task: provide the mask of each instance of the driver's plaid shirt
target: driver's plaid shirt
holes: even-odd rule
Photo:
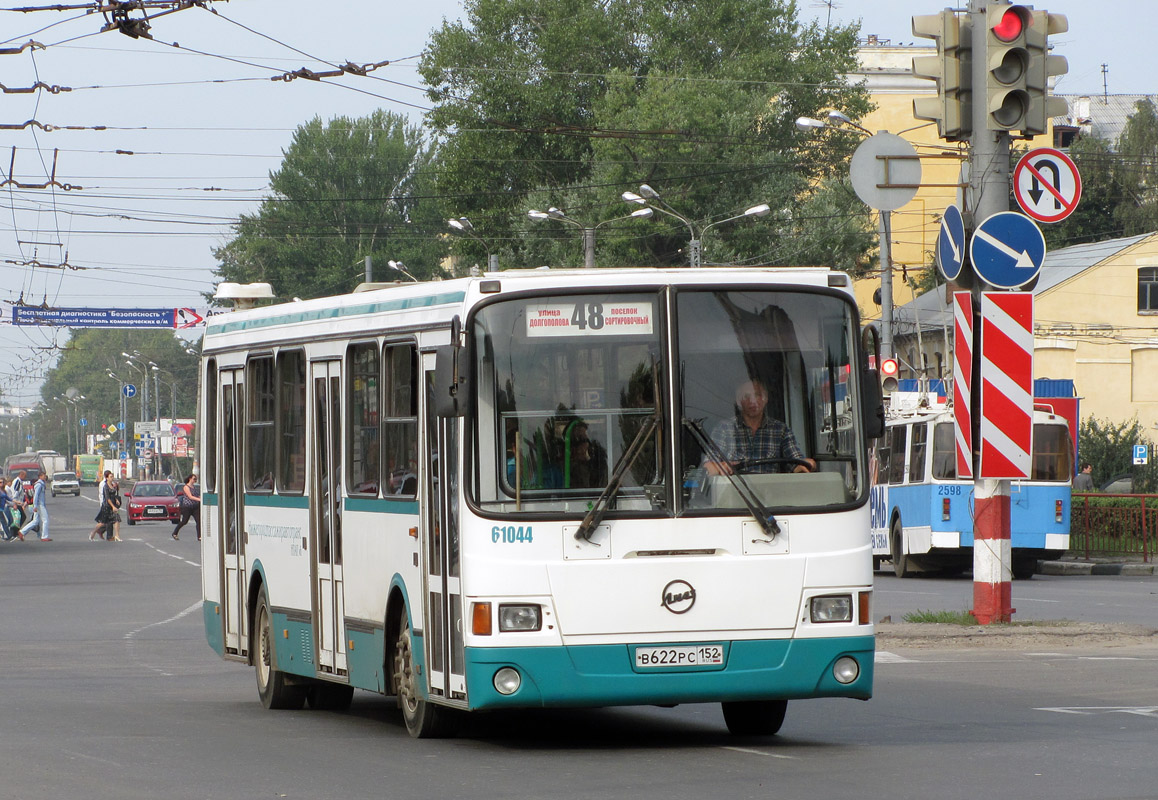
[[[729,462],[776,458],[805,459],[805,455],[798,445],[790,428],[783,422],[765,417],[761,426],[754,432],[738,417],[732,420],[719,423],[713,431],[712,438]],[[769,472],[778,470],[781,465],[771,464],[756,468],[756,472]]]

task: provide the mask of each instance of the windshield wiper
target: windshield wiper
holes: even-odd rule
[[[627,449],[623,452],[615,464],[609,481],[583,519],[575,535],[576,539],[583,539],[591,543],[591,537],[601,521],[611,501],[621,487],[624,474],[632,467],[644,449],[644,445],[659,425],[659,415],[657,410],[645,421]]]
[[[770,538],[774,538],[781,530],[773,514],[764,506],[747,481],[734,471],[725,473],[720,471],[728,479],[765,533]],[[682,422],[685,427],[692,432],[693,436],[708,455],[710,460],[719,463],[725,463],[727,458],[718,445],[707,436],[699,421],[683,417]]]

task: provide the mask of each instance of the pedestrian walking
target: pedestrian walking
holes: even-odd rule
[[[13,520],[11,512],[12,502],[12,498],[9,494],[6,479],[0,475],[0,539],[6,542],[16,539],[17,537],[13,530]]]
[[[122,500],[119,490],[119,484],[114,477],[110,477],[106,487],[106,503],[105,540],[110,541],[120,542],[119,530],[121,521],[119,512],[122,505]]]
[[[178,495],[179,506],[181,513],[181,519],[172,532],[172,538],[178,541],[178,532],[192,517],[195,523],[197,541],[201,540],[200,516],[201,500],[200,495],[193,489],[198,477],[194,474],[190,474],[185,479]]]
[[[41,473],[34,486],[32,503],[34,517],[23,526],[20,532],[22,538],[34,529],[38,529],[40,541],[44,542],[53,541],[49,535],[49,517],[46,503],[47,491],[47,482],[45,473]]]
[[[97,524],[90,534],[90,541],[95,540],[98,536],[103,539],[105,535],[105,521],[107,502],[107,484],[114,474],[107,469],[103,474],[102,479],[98,485],[98,508],[94,520]]]

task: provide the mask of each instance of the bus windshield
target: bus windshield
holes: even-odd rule
[[[495,512],[584,514],[619,468],[621,482],[611,501],[612,511],[648,514],[746,513],[763,505],[771,510],[820,508],[856,502],[866,490],[854,366],[856,328],[851,304],[838,295],[808,291],[727,291],[687,287],[671,290],[672,319],[667,294],[624,291],[516,299],[489,304],[475,315],[472,332],[478,412],[476,434],[478,477],[475,492],[481,509]],[[748,432],[740,405],[745,390],[763,397],[762,415]],[[711,461],[730,461],[729,475],[713,474]],[[673,424],[669,394],[677,392]],[[678,374],[670,375],[667,363],[678,363]]]
[[[488,306],[477,314],[474,330],[479,406],[479,500],[483,508],[506,511],[586,512],[588,505],[605,487],[616,462],[655,415],[661,380],[661,298],[659,294],[607,293],[513,300]],[[652,431],[623,477],[620,507],[652,508],[644,498],[643,487],[662,484],[665,475],[658,427]]]

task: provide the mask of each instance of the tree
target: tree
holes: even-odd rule
[[[1074,212],[1059,224],[1043,226],[1048,246],[1054,248],[1146,233],[1158,229],[1158,114],[1152,101],[1145,99],[1136,105],[1116,143],[1093,136],[1079,137],[1068,150],[1082,177],[1082,196]]]
[[[364,257],[371,256],[376,279],[393,280],[400,277],[386,266],[389,260],[401,261],[418,279],[440,274],[440,263],[445,255],[445,222],[440,204],[429,193],[434,154],[417,127],[407,123],[404,116],[379,110],[366,118],[337,117],[324,125],[319,117],[297,128],[279,169],[270,175],[271,194],[255,214],[242,214],[236,226],[236,237],[213,252],[221,263],[215,273],[223,280],[240,282],[267,281],[279,297],[316,297],[349,291],[362,280]]]
[[[426,121],[442,138],[438,193],[455,198],[455,212],[468,215],[481,235],[518,265],[583,263],[577,229],[552,221],[533,228],[525,216],[528,208],[558,207],[588,228],[598,224],[597,264],[687,265],[691,234],[764,201],[772,206],[772,215],[714,226],[704,240],[704,262],[775,264],[823,263],[863,270],[873,241],[864,207],[838,180],[858,139],[844,134],[809,136],[794,129],[797,116],[821,116],[834,107],[857,119],[870,107],[864,88],[849,86],[842,76],[855,68],[856,29],[801,25],[790,0],[719,0],[713,3],[672,3],[659,0],[466,0],[464,21],[447,22],[435,33],[419,67],[435,104]],[[637,191],[642,182],[656,189],[675,212],[690,219],[693,227],[662,213],[647,221],[619,219],[634,209],[619,198],[624,190]],[[480,258],[478,243],[460,239],[455,249]]]
[[[141,353],[140,361],[156,363],[159,374],[156,384],[150,374],[148,387],[149,405],[143,412],[146,419],[155,419],[157,408],[154,390],[160,388],[160,410],[163,417],[193,418],[196,414],[197,358],[187,352],[185,344],[170,331],[131,329],[75,329],[55,366],[48,370],[41,392],[44,403],[36,420],[38,440],[35,444],[38,449],[51,448],[65,454],[70,442],[76,452],[77,432],[77,412],[88,422],[79,435],[101,434],[103,426],[120,422],[120,384],[108,375],[109,370],[137,386],[138,394],[129,403],[127,421],[141,420],[140,406],[145,394],[141,373],[128,366],[122,353]],[[171,401],[175,396],[178,404],[174,416]],[[73,396],[72,404],[62,398]]]
[[[1092,472],[1096,486],[1124,473],[1133,473],[1135,480],[1135,490],[1141,492],[1152,492],[1158,485],[1158,464],[1153,461],[1144,466],[1134,466],[1132,462],[1132,446],[1144,444],[1152,451],[1151,443],[1137,418],[1124,422],[1117,423],[1107,419],[1088,418],[1080,423],[1078,446],[1080,462],[1092,464]]]

